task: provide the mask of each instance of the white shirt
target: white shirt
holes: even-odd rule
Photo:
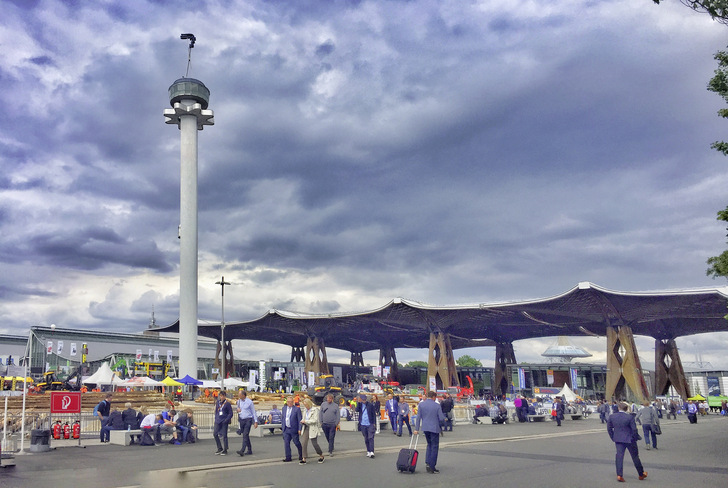
[[[154,426],[156,422],[155,421],[156,417],[155,414],[147,414],[143,419],[140,425],[140,428],[150,427]]]

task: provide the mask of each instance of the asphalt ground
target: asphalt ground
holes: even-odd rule
[[[420,460],[415,474],[397,473],[395,466],[398,451],[409,443],[409,437],[395,437],[389,429],[375,437],[376,458],[370,459],[365,456],[363,437],[357,432],[337,432],[335,456],[316,464],[317,457],[309,444],[309,464],[283,463],[282,435],[251,438],[254,452],[252,456],[239,457],[235,452],[242,444],[231,426],[229,456],[216,456],[214,439],[205,435],[195,445],[145,447],[102,444],[97,440],[83,440],[81,449],[76,441],[53,441],[50,453],[17,453],[15,468],[0,469],[0,487],[98,488],[103,487],[172,487],[176,488],[219,487],[347,487],[464,487],[578,487],[627,486],[617,483],[614,464],[615,449],[598,417],[582,420],[566,420],[560,428],[553,422],[480,426],[461,424],[441,438],[438,474],[426,474],[424,463],[426,443],[422,435],[419,442]],[[693,426],[683,419],[662,421],[663,434],[658,437],[658,450],[647,451],[640,441],[640,455],[648,475],[646,480],[640,481],[627,453],[625,460],[626,483],[642,486],[728,486],[728,419],[712,415],[700,418]],[[326,453],[326,440],[319,436],[319,442]]]

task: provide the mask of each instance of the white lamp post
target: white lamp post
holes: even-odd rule
[[[221,286],[222,319],[221,322],[221,334],[222,356],[222,371],[221,390],[225,392],[225,388],[224,384],[226,376],[226,351],[224,331],[225,331],[224,308],[224,289],[225,285],[230,285],[230,283],[225,281],[223,275],[220,281],[214,283]]]

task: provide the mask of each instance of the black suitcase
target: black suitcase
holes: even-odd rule
[[[405,472],[414,473],[415,471],[418,459],[418,452],[416,449],[417,441],[420,434],[411,437],[409,448],[400,449],[396,465],[399,472]],[[414,440],[414,449],[412,444]]]

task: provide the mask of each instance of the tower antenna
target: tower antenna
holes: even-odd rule
[[[180,35],[180,39],[184,40],[187,39],[190,41],[188,49],[188,58],[187,69],[185,74],[185,78],[189,77],[188,76],[191,62],[191,50],[194,46],[196,41],[196,37],[191,33],[184,33]]]

